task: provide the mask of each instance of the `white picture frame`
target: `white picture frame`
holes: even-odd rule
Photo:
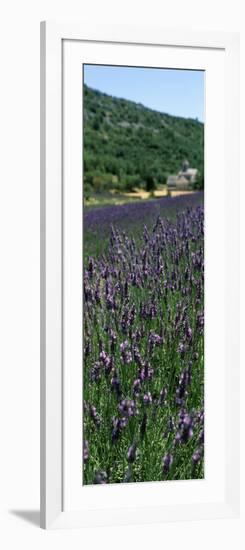
[[[239,97],[238,89],[239,37],[236,33],[201,33],[153,28],[106,26],[96,27],[75,23],[41,23],[41,524],[42,528],[78,527],[95,525],[137,523],[232,517],[239,515],[239,283],[238,279],[239,251]],[[195,55],[201,65],[207,63],[202,60],[206,51],[210,59],[222,51],[224,102],[220,133],[224,136],[224,158],[220,171],[224,179],[214,192],[212,202],[217,201],[221,189],[223,199],[220,209],[224,222],[222,238],[225,243],[222,259],[225,268],[221,274],[223,295],[220,290],[221,307],[224,312],[224,331],[225,337],[217,376],[222,377],[220,401],[224,403],[223,438],[224,448],[222,485],[219,498],[206,496],[199,503],[197,495],[188,501],[182,496],[189,491],[185,481],[181,483],[182,498],[175,502],[173,494],[168,504],[159,501],[160,483],[151,484],[151,499],[156,492],[156,504],[144,504],[144,490],[143,484],[131,484],[130,506],[117,507],[118,494],[104,493],[107,505],[103,507],[103,495],[98,496],[99,505],[94,508],[83,492],[83,506],[76,506],[76,497],[66,497],[70,491],[69,484],[76,483],[77,479],[69,477],[69,465],[71,453],[66,451],[67,443],[63,433],[69,431],[69,419],[79,408],[79,402],[71,409],[67,396],[67,385],[72,396],[74,381],[64,373],[68,347],[63,345],[66,332],[66,316],[74,315],[67,306],[65,297],[67,260],[64,253],[71,238],[67,200],[74,209],[77,230],[82,229],[82,216],[76,208],[76,201],[82,194],[78,175],[83,163],[79,153],[82,138],[74,130],[73,154],[77,172],[73,177],[77,184],[77,194],[69,198],[69,186],[66,180],[72,177],[64,164],[69,131],[69,119],[79,114],[79,99],[73,103],[73,113],[66,113],[66,98],[70,91],[66,87],[64,64],[80,56],[76,47],[68,48],[68,59],[66,55],[65,43],[107,45],[110,50],[120,45],[123,54],[123,46],[149,51],[149,61],[154,48],[177,49],[183,60],[187,52]],[[71,269],[79,265],[79,256],[71,251]],[[142,506],[131,500],[136,485],[141,486],[137,489]],[[80,439],[73,446],[75,434],[71,434],[69,449],[80,449]],[[73,319],[82,321],[82,315],[77,307]],[[209,233],[208,244],[211,250],[215,240]],[[211,124],[205,138],[211,142]],[[76,361],[79,369],[80,352],[78,348]],[[78,303],[81,296],[78,282],[77,291]],[[214,249],[210,257],[210,263],[216,254]],[[80,63],[87,61],[83,52]],[[73,457],[76,464],[81,457]],[[100,47],[100,60],[104,56]],[[212,203],[208,193],[208,204]],[[210,147],[205,154],[209,155]]]

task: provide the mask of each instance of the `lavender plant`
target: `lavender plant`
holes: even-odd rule
[[[118,228],[116,223],[111,225],[107,248],[104,253],[93,258],[88,256],[84,270],[84,365],[83,376],[84,414],[83,437],[84,441],[83,484],[95,484],[189,479],[202,478],[204,474],[204,212],[201,206],[187,207],[172,220],[159,216],[150,218],[153,222],[146,224],[137,238]]]

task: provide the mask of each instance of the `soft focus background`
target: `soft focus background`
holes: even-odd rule
[[[1,141],[1,198],[0,202],[1,270],[0,302],[1,314],[1,353],[0,416],[1,420],[0,465],[0,499],[1,509],[0,532],[0,546],[5,550],[20,548],[27,550],[66,548],[79,549],[83,546],[90,549],[139,548],[143,550],[149,547],[200,550],[213,547],[217,540],[222,549],[243,549],[245,544],[244,474],[242,470],[243,503],[241,520],[192,522],[177,524],[154,525],[91,529],[54,532],[45,532],[38,529],[39,485],[39,21],[46,19],[70,19],[91,20],[95,22],[152,25],[161,25],[168,28],[178,28],[212,30],[232,30],[241,32],[241,98],[245,97],[245,28],[242,0],[225,3],[221,0],[207,0],[201,3],[194,0],[166,2],[162,0],[138,1],[124,0],[123,4],[108,0],[83,3],[79,0],[22,0],[5,0],[1,5],[0,31],[1,79],[0,125]],[[241,102],[241,123],[242,133],[241,152],[245,147],[245,119],[244,102]],[[244,185],[241,185],[241,213],[245,203]],[[244,464],[244,438],[243,434],[241,463]],[[243,256],[242,269],[242,281],[245,277]],[[244,215],[242,219],[242,235],[245,230]],[[245,307],[243,288],[241,310]],[[244,420],[245,410],[242,403],[242,414]],[[244,375],[242,371],[242,381],[244,390]],[[244,422],[241,429],[244,435]],[[245,329],[243,321],[242,335]],[[245,358],[243,351],[243,366]]]
[[[84,173],[84,194],[85,212],[87,207],[117,205],[169,196],[175,196],[186,192],[204,189],[204,115],[205,75],[204,71],[165,69],[138,67],[85,65],[83,71]],[[186,178],[182,177],[182,184],[176,177],[183,168]],[[168,183],[171,178],[175,181],[171,191]]]

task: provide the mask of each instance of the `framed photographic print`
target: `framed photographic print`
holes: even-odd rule
[[[239,293],[238,278],[239,132],[238,85],[239,39],[237,34],[201,33],[127,27],[91,27],[80,24],[41,23],[41,525],[45,528],[233,517],[239,514]]]

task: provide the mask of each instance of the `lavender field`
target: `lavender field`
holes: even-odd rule
[[[203,192],[180,197],[152,200],[140,203],[84,210],[84,357],[83,380],[84,412],[83,435],[83,484],[92,484],[197,479],[204,477],[204,225]]]

